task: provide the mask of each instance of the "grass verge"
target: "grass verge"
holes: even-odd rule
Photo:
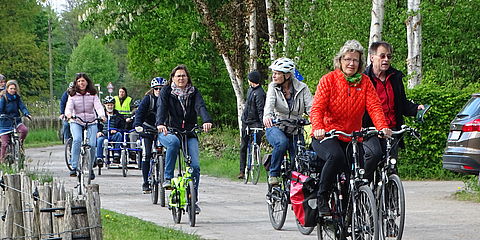
[[[135,240],[161,240],[165,239],[186,240],[193,240],[202,239],[197,236],[184,233],[180,231],[168,228],[158,226],[153,223],[145,221],[135,217],[128,216],[107,210],[103,209],[101,211],[103,230],[103,240],[122,240],[126,239]]]
[[[468,179],[464,181],[465,187],[466,188],[460,189],[459,190],[459,191],[455,193],[455,196],[458,200],[471,201],[480,203],[480,188],[478,176],[468,176]]]
[[[24,143],[24,147],[27,148],[42,147],[55,145],[62,144],[62,143],[59,139],[57,133],[57,131],[49,129],[38,129],[34,130],[31,130],[26,138]]]

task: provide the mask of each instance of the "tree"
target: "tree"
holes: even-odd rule
[[[87,73],[94,83],[98,83],[105,86],[110,82],[114,82],[118,80],[118,67],[112,53],[102,44],[100,40],[94,38],[91,34],[87,34],[84,38],[79,41],[78,47],[74,49],[69,61],[66,72],[67,76],[75,76],[75,73],[82,72]]]
[[[370,33],[369,43],[368,48],[373,42],[377,42],[382,40],[383,23],[384,19],[384,0],[372,0],[371,20]],[[368,53],[367,62],[369,65],[370,63],[370,57]]]
[[[407,36],[408,52],[407,65],[408,73],[411,77],[408,83],[408,88],[412,88],[421,83],[422,75],[422,27],[420,11],[420,0],[408,0],[408,17],[406,21],[407,29]]]

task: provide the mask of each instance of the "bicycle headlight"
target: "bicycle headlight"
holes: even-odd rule
[[[394,165],[396,164],[397,160],[395,158],[391,158],[390,161],[391,164]]]
[[[193,168],[188,168],[188,172],[191,174],[193,174]]]
[[[360,169],[358,170],[359,174],[363,175],[364,173],[365,175],[365,170],[364,169]]]

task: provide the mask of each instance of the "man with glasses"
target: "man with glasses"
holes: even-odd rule
[[[393,57],[393,48],[389,43],[382,41],[372,43],[369,49],[371,64],[365,69],[364,73],[369,76],[381,101],[383,111],[389,128],[393,130],[399,130],[404,121],[402,116],[415,116],[418,110],[424,109],[423,105],[416,104],[408,100],[406,97],[403,81],[404,74],[391,66],[391,62]],[[382,157],[386,147],[386,141],[375,136],[365,140],[364,145],[366,165],[366,177],[371,180],[374,171],[378,163]],[[362,125],[364,128],[373,127],[373,123],[367,111],[364,115]],[[396,157],[397,149],[394,149],[390,155]]]

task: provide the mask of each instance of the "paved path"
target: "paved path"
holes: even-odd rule
[[[269,222],[265,200],[266,184],[251,185],[208,176],[202,176],[200,185],[199,204],[202,209],[201,214],[197,216],[197,227],[191,228],[188,224],[188,215],[183,215],[181,224],[174,224],[169,209],[151,204],[150,195],[141,194],[141,171],[132,168],[126,178],[122,177],[119,169],[104,170],[102,175],[97,177],[94,182],[100,185],[102,208],[137,217],[163,226],[176,228],[189,233],[197,234],[206,239],[257,239],[261,240],[270,239],[316,239],[315,231],[311,236],[304,236],[299,233],[295,224],[292,211],[288,212],[286,223],[282,231],[277,231],[272,228]],[[430,239],[434,240],[475,239],[480,240],[480,204],[453,200],[451,196],[459,187],[463,187],[463,183],[458,181],[438,182],[425,181],[421,182],[408,182],[404,182],[407,202],[406,210],[406,225],[403,239],[410,240],[421,240]],[[30,167],[48,171],[55,176],[65,180],[67,187],[74,187],[76,178],[69,178],[64,162],[62,145],[37,149],[28,149],[26,154],[35,161],[29,163]]]

